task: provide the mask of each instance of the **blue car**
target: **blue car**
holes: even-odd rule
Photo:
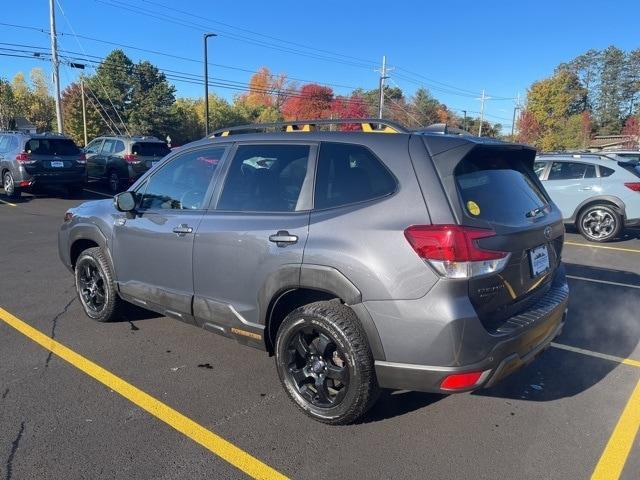
[[[597,242],[607,242],[617,237],[625,227],[640,226],[640,167],[633,162],[615,160],[605,156],[593,154],[547,154],[537,156],[534,165],[534,169],[552,199],[561,210],[565,223],[574,224],[587,240]]]

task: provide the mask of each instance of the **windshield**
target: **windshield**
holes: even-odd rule
[[[79,149],[71,139],[31,139],[25,144],[25,152],[35,155],[57,155],[61,156],[72,155],[76,155],[80,153]]]
[[[141,142],[137,143],[134,143],[131,148],[131,152],[133,155],[144,156],[150,156],[163,157],[169,153],[170,153],[170,149],[168,147],[165,143],[157,142]]]

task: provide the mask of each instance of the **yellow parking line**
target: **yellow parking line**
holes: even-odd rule
[[[14,207],[18,206],[17,205],[13,203],[5,201],[1,199],[0,198],[0,202],[7,205]]]
[[[287,479],[284,475],[184,415],[122,379],[39,331],[0,307],[0,319],[30,339],[114,391],[173,428],[191,439],[253,478],[258,479]]]
[[[551,346],[560,349],[593,357],[607,360],[622,364],[628,365],[636,367],[640,367],[640,361],[635,360],[602,353],[558,343],[552,341]]]
[[[605,249],[607,250],[622,251],[636,253],[640,253],[640,249],[637,249],[618,247],[599,245],[593,245],[574,242],[566,241],[563,243],[566,245],[593,248]]]
[[[639,381],[630,397],[596,466],[591,478],[593,480],[611,480],[618,479],[622,472],[640,426],[640,381]]]

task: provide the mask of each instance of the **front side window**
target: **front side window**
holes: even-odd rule
[[[85,148],[85,153],[90,154],[97,154],[100,150],[101,145],[103,140],[102,139],[98,139],[89,143]]]
[[[309,145],[295,145],[239,145],[230,167],[220,199],[217,206],[217,210],[256,212],[254,211],[282,212],[291,212],[296,211],[302,188],[307,172],[310,149]]]
[[[314,203],[314,207],[318,209],[334,207],[377,198],[393,193],[396,188],[395,179],[377,157],[368,149],[359,145],[335,143],[322,143],[320,150],[317,170]]]
[[[595,170],[595,166],[592,164],[569,162],[553,162],[548,179],[551,180],[568,180],[573,179],[594,178],[596,177]]]
[[[140,203],[141,209],[180,209],[196,210],[204,208],[205,197],[215,171],[225,151],[225,147],[212,147],[188,152],[179,155],[163,166],[148,179]]]

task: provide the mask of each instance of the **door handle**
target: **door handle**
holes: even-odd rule
[[[276,243],[278,247],[284,247],[289,244],[295,244],[298,240],[298,236],[294,235],[291,235],[288,231],[284,230],[280,230],[275,234],[269,236],[269,241]]]
[[[173,228],[173,232],[177,234],[179,236],[183,236],[187,234],[189,234],[193,232],[193,228],[185,224],[182,224],[178,226]]]
[[[584,187],[579,190],[583,191],[589,191],[593,190],[593,187]]]

